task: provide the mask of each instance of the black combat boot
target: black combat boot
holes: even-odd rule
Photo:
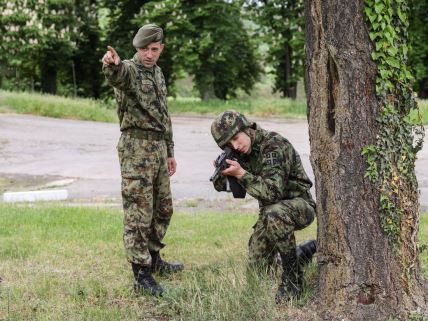
[[[281,254],[282,265],[283,267],[283,272],[281,278],[281,282],[277,291],[275,299],[276,303],[280,303],[283,299],[285,300],[289,300],[293,297],[298,297],[303,289],[303,272],[299,263],[297,259],[296,250],[295,249],[285,254]]]
[[[134,285],[134,291],[138,293],[148,293],[155,296],[162,296],[163,289],[156,281],[153,277],[151,273],[151,268],[148,266],[143,266],[133,263],[132,262],[132,267],[134,275],[135,280]]]
[[[154,272],[158,272],[161,274],[170,273],[180,271],[184,269],[184,265],[183,264],[179,262],[173,263],[169,263],[163,260],[162,259],[160,255],[159,251],[150,251],[150,252],[152,259],[152,264],[151,269],[154,274]]]
[[[308,240],[298,245],[296,249],[297,258],[300,265],[304,265],[310,263],[314,254],[316,251],[316,241],[314,240]]]

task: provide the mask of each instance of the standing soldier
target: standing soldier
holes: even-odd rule
[[[239,161],[233,160],[226,160],[229,165],[221,174],[236,177],[240,185],[259,202],[260,213],[249,242],[249,265],[262,267],[270,264],[276,254],[280,253],[283,270],[281,281],[276,296],[276,301],[287,300],[300,294],[303,288],[303,275],[296,251],[296,244],[294,231],[305,228],[314,220],[315,212],[315,203],[310,193],[312,184],[305,172],[298,154],[289,141],[277,133],[264,130],[255,123],[250,123],[245,116],[232,110],[227,110],[218,116],[212,124],[211,129],[212,136],[220,148],[231,147],[240,154]],[[226,187],[226,176],[220,176],[213,182],[216,190],[223,191]],[[310,251],[310,258],[314,252],[310,249],[316,245],[313,240],[301,249]]]
[[[148,24],[139,29],[133,40],[133,45],[137,51],[132,59],[122,61],[113,47],[109,47],[102,59],[104,73],[108,81],[114,88],[117,103],[121,134],[117,147],[122,177],[122,194],[124,213],[124,228],[123,239],[128,261],[131,263],[135,279],[134,287],[135,291],[145,291],[154,295],[162,295],[163,289],[152,276],[153,271],[169,272],[183,269],[183,264],[179,263],[172,264],[162,260],[159,252],[164,246],[162,240],[168,227],[173,211],[169,177],[176,172],[176,163],[173,152],[173,139],[171,121],[167,107],[165,79],[161,70],[156,63],[164,47],[162,29],[154,24]]]

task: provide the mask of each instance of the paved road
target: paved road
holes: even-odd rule
[[[90,200],[120,199],[120,175],[115,147],[119,136],[118,124],[68,120],[24,115],[0,114],[0,176],[29,175],[33,176],[33,184],[37,187],[49,181],[67,180],[56,184],[69,191],[69,197],[73,199]],[[177,173],[172,177],[172,185],[173,195],[176,200],[194,198],[212,200],[228,198],[227,194],[214,191],[209,180],[213,170],[211,163],[220,152],[210,135],[210,126],[212,119],[207,117],[194,117],[174,116],[172,120],[176,147],[175,152],[178,165]],[[309,160],[309,141],[306,120],[268,119],[254,119],[263,127],[276,131],[286,136],[299,151],[305,168],[313,180],[313,175]],[[424,149],[420,152],[416,168],[421,191],[421,204],[428,208],[428,148],[425,143]]]

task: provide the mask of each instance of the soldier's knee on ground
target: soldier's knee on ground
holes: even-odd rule
[[[279,236],[283,235],[288,234],[293,231],[294,231],[295,227],[293,222],[287,214],[281,212],[279,206],[275,205],[271,205],[265,209],[264,214],[264,224],[266,229],[270,235],[275,235]]]

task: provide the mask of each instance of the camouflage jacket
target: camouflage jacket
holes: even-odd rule
[[[167,146],[168,157],[174,157],[174,149],[171,120],[167,107],[167,103],[166,99],[167,91],[164,77],[160,67],[156,65],[151,68],[146,68],[139,60],[137,54],[130,60],[124,60],[118,65],[103,65],[103,71],[108,81],[114,88],[117,104],[117,109],[121,131],[131,128],[160,132],[164,133]]]
[[[255,138],[252,145],[250,154],[241,156],[239,161],[246,172],[238,181],[247,191],[252,196],[259,201],[261,207],[279,202],[280,200],[291,199],[297,197],[301,197],[308,201],[312,206],[316,206],[309,191],[312,184],[304,169],[299,155],[290,142],[279,134],[274,132],[267,131],[257,126]],[[225,177],[222,177],[222,182],[214,182],[216,190],[224,190]]]

